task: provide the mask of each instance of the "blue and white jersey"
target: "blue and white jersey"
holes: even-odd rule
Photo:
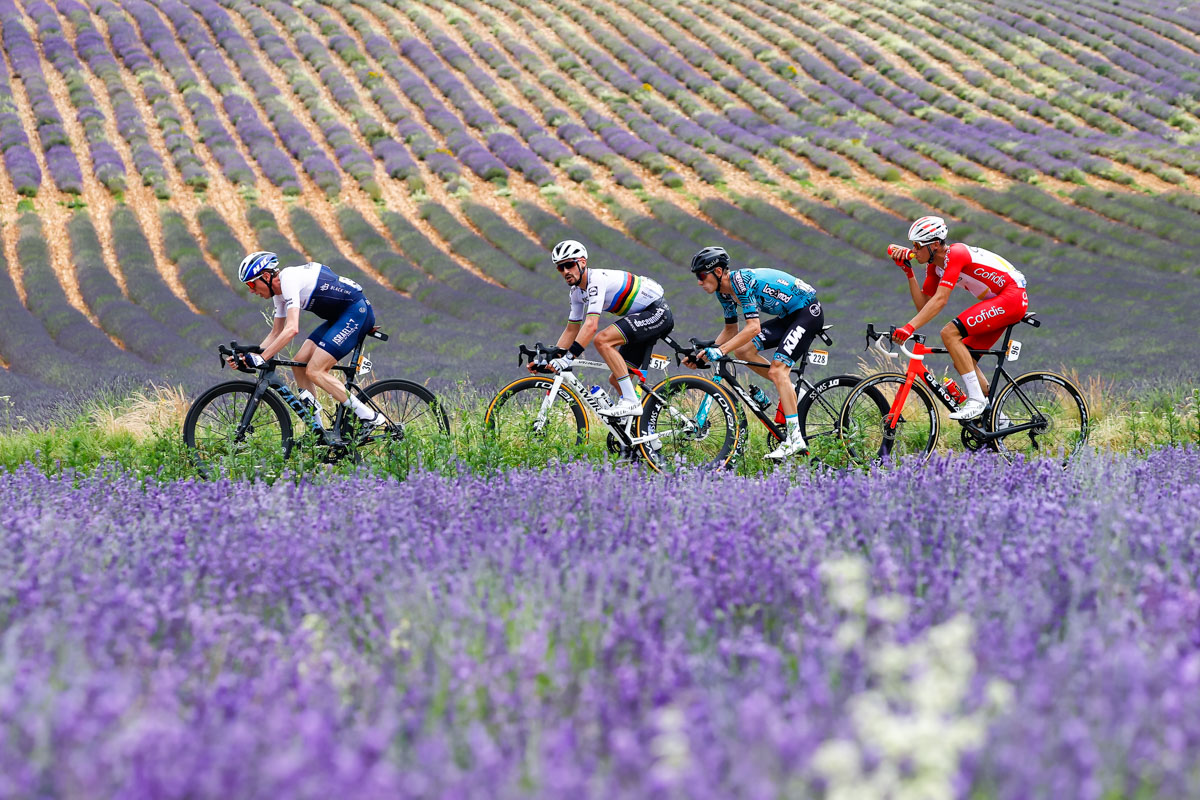
[[[777,316],[785,316],[806,307],[816,299],[816,291],[806,282],[780,270],[772,269],[742,269],[729,272],[733,295],[718,292],[717,297],[722,307],[726,324],[737,323],[738,309],[740,305],[745,319],[757,319],[761,311]]]
[[[329,267],[315,262],[304,265],[284,268],[279,272],[280,294],[274,297],[274,317],[279,318],[285,317],[288,309],[297,308],[310,311],[322,319],[333,320],[339,319],[348,307],[363,297],[362,287],[353,280],[335,274]]]

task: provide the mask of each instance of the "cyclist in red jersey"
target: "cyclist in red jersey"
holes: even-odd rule
[[[911,248],[893,244],[888,246],[888,254],[907,276],[910,291],[917,313],[909,323],[894,332],[892,339],[901,344],[943,310],[953,288],[959,284],[979,300],[941,329],[941,337],[962,380],[968,399],[959,409],[949,415],[952,420],[968,420],[978,418],[986,409],[987,380],[968,350],[991,348],[1006,327],[1020,321],[1029,308],[1025,276],[1005,259],[985,249],[960,243],[946,244],[948,230],[943,217],[926,216],[914,221],[908,232]],[[923,284],[917,284],[911,260],[927,266]]]

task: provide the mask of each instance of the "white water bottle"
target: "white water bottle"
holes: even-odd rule
[[[601,386],[597,385],[590,386],[588,393],[589,397],[595,400],[603,407],[607,407],[611,405],[609,398]]]

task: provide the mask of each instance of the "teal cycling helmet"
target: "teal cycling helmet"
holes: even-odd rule
[[[277,271],[279,262],[277,256],[274,252],[264,251],[257,251],[245,256],[238,269],[239,279],[243,284],[249,282],[260,276],[265,271]]]

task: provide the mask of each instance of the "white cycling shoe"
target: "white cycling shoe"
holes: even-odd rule
[[[979,417],[986,409],[986,404],[981,401],[973,399],[969,399],[955,411],[949,414],[949,419],[959,421],[973,420]]]
[[[799,453],[803,454],[808,452],[808,448],[801,432],[797,429],[790,434],[777,448],[766,455],[765,458],[773,460],[782,460],[792,455]]]
[[[623,398],[615,404],[608,408],[600,410],[598,413],[605,416],[615,418],[622,418],[632,416],[640,416],[643,410],[641,404],[637,402]]]

